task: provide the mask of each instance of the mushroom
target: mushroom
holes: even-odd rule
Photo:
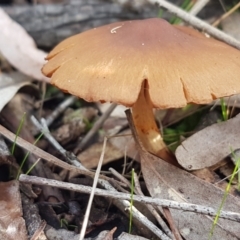
[[[89,101],[112,102],[118,103],[132,108],[133,119],[140,138],[146,150],[164,159],[169,158],[169,153],[164,143],[155,121],[152,109],[180,108],[189,103],[204,104],[218,98],[235,94],[240,92],[240,52],[236,49],[216,40],[209,38],[193,29],[179,26],[173,26],[163,19],[155,18],[151,19],[119,22],[92,29],[69,38],[63,41],[51,51],[47,57],[48,61],[42,70],[47,77],[51,77],[51,83],[64,91]]]

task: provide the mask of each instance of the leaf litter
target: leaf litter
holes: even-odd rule
[[[220,206],[220,203],[223,196],[223,191],[213,185],[201,180],[189,173],[171,165],[148,153],[140,151],[141,165],[144,179],[151,196],[182,202],[186,202],[210,206],[216,209]],[[208,239],[209,234],[213,219],[199,214],[170,209],[179,230],[185,239]],[[239,233],[239,223],[226,220],[220,220],[218,225],[214,233],[213,239],[238,239]],[[224,206],[224,210],[230,210],[234,212],[239,212],[240,208],[240,200],[232,196],[228,196],[227,202]]]
[[[196,203],[213,207],[216,209],[219,205],[223,196],[223,192],[211,184],[202,181],[191,174],[183,170],[163,162],[158,158],[141,150],[139,150],[141,160],[143,176],[150,194],[161,199],[172,199],[182,202]],[[238,128],[237,119],[220,124],[225,124],[223,128],[213,126],[201,131],[187,140],[190,146],[188,150],[190,154],[187,156],[178,156],[179,160],[188,170],[191,165],[191,170],[204,168],[203,179],[209,174],[209,181],[215,182],[211,171],[205,167],[207,167],[215,164],[231,153],[230,145],[236,150],[238,140],[237,138]],[[37,49],[33,42],[26,33],[18,25],[13,22],[9,21],[3,29],[5,34],[0,43],[0,51],[5,44],[11,44],[11,49],[16,49],[16,56],[10,52],[3,49],[3,53],[10,63],[25,74],[41,81],[46,81],[39,71],[43,62],[44,52]],[[207,239],[213,219],[199,214],[177,210],[169,209],[177,228],[186,239]],[[106,151],[105,155],[107,158],[109,153],[109,162],[113,161],[127,153],[127,155],[133,159],[138,159],[136,146],[131,136],[119,138],[119,142],[116,138],[109,139],[112,145]],[[5,97],[3,102],[1,96],[0,110],[7,104],[19,89],[29,83],[29,79],[24,76],[22,81],[19,72],[16,79],[10,75],[1,73],[0,84],[0,95]],[[239,228],[238,223],[228,220],[220,219],[214,235],[214,239],[238,239],[239,233]],[[91,143],[89,149],[81,152],[80,156],[83,160],[82,154],[86,155],[86,161],[89,167],[96,167],[100,150],[101,143]],[[239,212],[239,199],[229,195],[226,203],[223,209],[232,211]],[[55,157],[45,154],[41,151],[40,155],[44,158],[52,159],[62,167],[64,166],[74,171],[74,167],[63,164]],[[22,34],[22,42],[18,42],[14,35],[9,36],[6,26]],[[123,233],[117,239],[144,239],[139,236]],[[239,95],[230,98],[231,102],[228,102],[230,106],[239,107]],[[55,174],[56,179],[66,180],[68,173],[63,174],[64,170]],[[113,240],[113,237],[110,232],[99,234],[97,239],[106,239],[106,236]],[[164,119],[167,124],[171,121],[176,119],[177,111],[174,114]],[[13,79],[9,86],[1,87],[5,82],[6,76]],[[66,235],[68,239],[79,238],[72,231],[70,235]],[[122,117],[120,107],[115,112],[115,116]],[[20,209],[19,204],[19,197],[15,199],[14,206]],[[31,151],[39,153],[38,149],[29,144]],[[58,237],[61,231],[56,229],[55,237]],[[193,143],[198,137],[200,142],[198,145]],[[8,18],[0,18],[0,24]],[[229,174],[231,170],[227,169],[223,174]],[[47,198],[52,193],[55,197],[58,195],[52,192],[46,196]],[[6,17],[4,12],[0,11],[1,16]],[[24,134],[29,135],[27,127]],[[13,190],[18,194],[20,188]],[[223,141],[229,135],[229,141]],[[13,186],[7,186],[11,192]],[[69,143],[68,138],[63,144]],[[14,239],[20,239],[18,234]],[[93,151],[93,156],[88,154]],[[209,128],[212,134],[208,134]],[[75,172],[82,173],[81,171],[76,170]],[[214,139],[212,135],[218,136]],[[219,135],[217,131],[222,131]],[[198,155],[201,151],[203,155]],[[120,237],[125,234],[125,238]],[[9,213],[10,218],[13,216]],[[12,117],[16,115],[14,112]],[[234,132],[234,125],[235,129],[236,135]],[[17,139],[22,143],[21,139]],[[218,145],[219,141],[222,145]],[[225,148],[221,147],[225,144]],[[219,151],[219,155],[215,154]],[[232,128],[228,125],[233,125]],[[27,48],[25,44],[28,43]],[[181,110],[179,110],[181,116]]]
[[[239,139],[240,131],[239,124],[240,126],[240,115],[237,116],[224,122],[217,123],[205,128],[202,130],[196,133],[181,143],[181,145],[177,148],[175,153],[178,161],[181,166],[188,170],[194,170],[208,167],[212,166],[216,164],[223,159],[228,155],[234,150],[240,148],[240,143]]]

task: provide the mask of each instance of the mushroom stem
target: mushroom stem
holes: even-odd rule
[[[169,162],[174,163],[174,159],[173,155],[168,149],[164,142],[155,120],[153,112],[153,106],[149,96],[148,85],[146,79],[142,84],[142,86],[139,94],[138,99],[134,105],[133,104],[132,111],[133,119],[139,138],[143,145],[146,150]]]

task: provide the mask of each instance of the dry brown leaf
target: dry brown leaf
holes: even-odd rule
[[[144,151],[140,150],[141,162],[143,175],[148,189],[151,195],[158,198],[203,205],[218,209],[224,194],[222,190],[210,184],[199,179],[191,174],[163,161],[160,159]],[[208,238],[212,224],[211,218],[203,215],[191,212],[184,212],[180,210],[171,209],[171,213],[175,222],[177,223],[177,226],[184,239],[189,240],[204,240]],[[240,234],[240,223],[227,220],[220,219],[217,226],[214,231],[213,240],[226,239],[237,239]],[[240,211],[240,200],[230,195],[229,195],[224,205],[223,210],[238,212]]]
[[[137,161],[139,161],[139,156],[137,148],[133,138],[130,130],[128,129],[123,131],[122,131],[119,136],[113,137],[109,139],[109,142],[122,153],[128,157]]]
[[[37,80],[49,82],[48,78],[47,78],[42,74],[41,69],[45,61],[46,53],[36,48],[34,41],[28,34],[19,24],[15,22],[5,13],[3,9],[0,8],[0,29],[1,34],[0,41],[0,51],[7,60],[16,68],[23,73]]]
[[[176,150],[175,154],[178,161],[181,166],[188,170],[194,170],[212,166],[220,161],[225,157],[231,153],[231,149],[234,150],[240,148],[240,142],[239,138],[240,134],[240,114],[235,117],[225,122],[217,123],[205,128],[202,130],[196,133],[184,141],[182,143]]]
[[[6,182],[0,182],[0,239],[3,240],[3,239],[10,240],[26,240],[27,238],[27,233],[24,219],[22,217],[22,210],[21,199],[19,189],[19,182],[15,180],[14,181]]]
[[[92,168],[96,168],[98,164],[99,160],[103,147],[103,143],[94,143],[96,144],[92,144],[89,148],[82,152],[77,156],[80,160],[84,167],[88,168],[88,169]],[[106,146],[103,164],[106,164],[110,162],[118,159],[123,157],[123,153],[122,153],[110,143],[109,142]]]

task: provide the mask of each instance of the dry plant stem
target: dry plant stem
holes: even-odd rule
[[[84,218],[80,234],[79,240],[83,240],[85,235],[88,222],[92,205],[93,200],[95,191],[98,181],[100,174],[100,173],[104,158],[104,154],[106,149],[107,138],[105,136],[104,140],[102,152],[100,157],[96,172],[95,173],[94,181],[93,182],[92,191],[91,191],[87,207]]]
[[[229,16],[234,12],[240,7],[240,2],[237,4],[227,12],[224,14],[211,25],[215,27],[219,25],[221,21]]]
[[[215,216],[218,212],[216,208],[216,210],[211,207],[204,206],[200,205],[166,200],[151,197],[132,195],[118,192],[108,187],[108,191],[96,188],[95,195],[117,199],[128,200],[133,199],[134,201],[159,206],[177,209],[184,211],[188,211],[202,214],[210,216]],[[73,191],[89,194],[91,193],[92,188],[87,186],[73,184],[50,179],[42,178],[34,176],[29,176],[21,173],[19,180],[23,182],[41,185],[47,185],[56,187]],[[233,221],[240,222],[240,213],[237,213],[223,210],[220,214],[220,218],[228,219]],[[103,179],[99,179],[99,181],[102,185]]]
[[[132,110],[133,121],[139,137],[143,145],[146,150],[169,162],[172,162],[172,157],[163,140],[159,130],[156,123],[153,112],[153,107],[150,98],[148,90],[148,86],[147,81],[143,81],[141,89],[138,98],[135,104],[133,105]]]
[[[104,114],[94,123],[94,125],[85,136],[77,147],[76,146],[77,151],[82,150],[86,145],[89,141],[101,127],[105,121],[110,115],[114,109],[115,109],[117,105],[115,104],[111,104]]]
[[[81,174],[89,176],[94,177],[94,173],[84,170],[77,168],[76,167],[62,161],[50,154],[44,151],[30,143],[23,139],[19,137],[16,139],[16,144],[19,146],[23,148],[37,156],[47,161],[64,169],[75,172]],[[12,133],[1,125],[0,126],[0,134],[7,138],[8,139],[12,142],[14,142],[15,140],[15,134]]]
[[[169,224],[174,236],[175,236],[176,240],[183,240],[177,228],[172,216],[170,211],[169,208],[163,207],[162,209],[167,220]]]
[[[210,0],[197,0],[197,1],[189,12],[191,14],[195,16],[203,9]]]
[[[165,8],[170,12],[182,19],[194,27],[207,33],[220,40],[225,42],[230,45],[236,48],[240,49],[240,42],[234,38],[203,21],[189,13],[188,13],[172,4],[164,0],[148,0],[150,3],[155,4],[157,3],[161,7]]]
[[[131,184],[124,176],[119,173],[114,169],[113,168],[109,168],[109,170],[112,174],[112,175],[116,177],[125,184],[127,185],[125,186],[128,186],[131,190]]]
[[[77,97],[73,96],[69,96],[71,97],[66,98],[62,103],[58,105],[56,109],[46,118],[46,122],[47,126],[49,126],[54,122],[57,117],[65,111],[65,109],[72,105],[77,99]]]
[[[49,130],[46,121],[43,119],[41,119],[42,124],[38,122],[38,120],[33,116],[31,116],[31,120],[35,126],[36,126],[39,131],[43,132],[43,134],[48,140],[63,156],[73,165],[83,170],[88,171],[79,161],[76,156],[70,156],[70,154],[54,139]]]
[[[153,215],[166,234],[171,238],[173,238],[173,235],[166,223],[165,223],[161,217],[153,206],[149,204],[146,205],[149,210]],[[142,193],[141,187],[139,181],[139,180],[136,173],[134,173],[134,179],[135,187],[135,191],[137,195],[144,196],[143,191]]]

